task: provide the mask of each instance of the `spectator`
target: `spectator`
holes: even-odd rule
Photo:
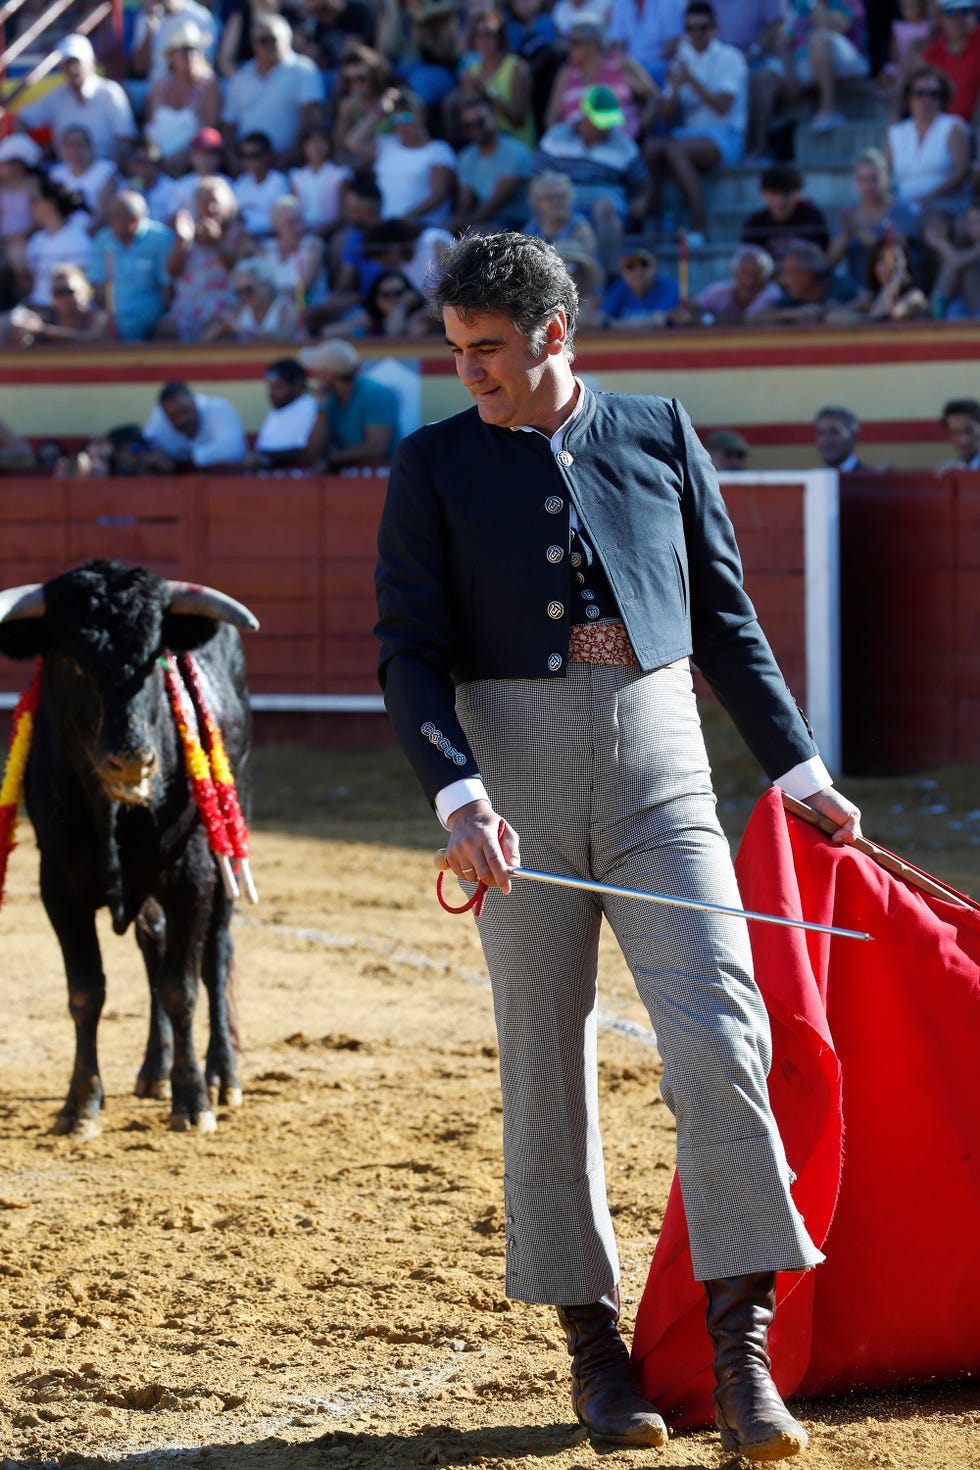
[[[604,24],[593,12],[582,12],[572,20],[568,35],[569,57],[555,78],[545,114],[545,126],[549,127],[559,122],[572,122],[580,115],[582,95],[592,86],[601,85],[609,88],[616,96],[625,119],[624,128],[636,140],[653,120],[657,90],[648,72],[628,55],[606,45]]]
[[[86,128],[76,125],[64,129],[59,140],[60,161],[49,168],[49,176],[70,191],[76,191],[81,194],[90,217],[88,228],[92,234],[105,222],[107,208],[119,185],[119,177],[115,163],[108,159],[97,159],[94,154],[91,138]]]
[[[201,38],[201,51],[209,63],[214,57],[217,38],[217,22],[209,7],[195,0],[145,0],[137,15],[129,64],[134,78],[149,78],[151,83],[166,77],[168,69],[168,49],[172,35],[190,24],[195,26]]]
[[[750,449],[748,442],[737,430],[723,428],[713,431],[703,442],[715,469],[720,472],[740,472],[745,470]]]
[[[537,235],[558,247],[572,241],[597,260],[598,246],[593,228],[584,214],[574,209],[574,186],[566,174],[546,169],[532,178],[528,188],[528,202],[533,214],[522,227],[523,233]]]
[[[657,273],[657,257],[645,247],[636,247],[623,256],[619,262],[620,277],[607,291],[602,303],[602,325],[614,330],[643,330],[664,325],[668,314],[679,303],[679,290],[675,281]]]
[[[980,317],[980,202],[973,202],[965,211],[961,220],[954,225],[950,235],[946,221],[936,220],[926,232],[926,241],[936,256],[939,268],[933,286],[933,308],[936,315],[959,319]]]
[[[945,465],[939,465],[939,473],[949,469],[980,469],[980,405],[975,398],[951,398],[943,407],[942,418],[943,428],[956,452],[956,459],[946,460]]]
[[[28,240],[25,248],[26,294],[35,308],[52,306],[51,277],[55,265],[69,263],[77,265],[87,274],[92,262],[92,249],[87,227],[89,219],[82,195],[47,177],[41,175],[36,181],[32,212],[37,227]]]
[[[747,65],[741,51],[718,40],[715,13],[708,0],[689,0],[684,19],[685,35],[668,70],[666,89],[661,100],[661,118],[670,128],[669,136],[652,136],[643,147],[651,178],[650,212],[657,214],[663,175],[670,174],[678,185],[691,215],[693,228],[691,244],[702,243],[708,223],[701,177],[721,165],[732,166],[742,157],[747,116]]]
[[[860,433],[860,422],[856,415],[844,407],[834,405],[822,408],[815,417],[814,424],[815,446],[824,466],[845,473],[871,468],[858,459],[857,446]]]
[[[96,74],[94,52],[90,42],[82,35],[68,35],[58,46],[60,65],[66,80],[20,110],[17,120],[29,131],[50,127],[57,143],[66,128],[79,125],[88,131],[96,158],[116,160],[122,142],[135,136],[137,130],[129,100],[119,84]]]
[[[216,72],[226,81],[231,79],[242,66],[255,59],[252,34],[256,21],[267,14],[283,16],[293,29],[294,40],[300,40],[304,26],[313,24],[312,10],[302,11],[287,0],[222,0],[220,7],[222,26],[215,61]],[[310,47],[305,43],[296,47],[308,55]]]
[[[325,417],[325,438],[328,446],[325,461],[327,472],[352,466],[373,465],[389,462],[399,441],[397,396],[394,390],[365,376],[360,370],[360,358],[355,348],[347,341],[336,339],[321,342],[300,351],[299,359],[308,372],[323,384],[322,411]]]
[[[949,112],[958,116],[971,126],[976,123],[980,96],[980,29],[976,24],[977,0],[939,0],[938,13],[940,33],[921,50],[921,63],[942,72],[952,85],[952,94],[946,106]]]
[[[460,123],[464,134],[469,140],[459,153],[458,170],[459,189],[457,208],[451,227],[458,232],[468,228],[517,228],[528,213],[526,183],[531,173],[533,156],[529,148],[512,136],[501,134],[495,120],[495,112],[489,99],[475,95],[467,98],[460,109]]]
[[[145,114],[145,137],[159,146],[168,173],[175,177],[188,171],[191,144],[203,128],[216,128],[221,114],[222,99],[219,83],[204,53],[204,35],[195,20],[181,17],[167,28],[162,43],[167,70],[152,83],[147,99]]]
[[[150,448],[146,456],[146,468],[153,473],[171,473],[190,468],[209,469],[240,466],[246,454],[246,440],[239,414],[232,404],[224,398],[196,393],[184,381],[172,381],[165,385],[142,434]]]
[[[148,206],[149,218],[159,223],[169,224],[182,202],[181,182],[172,178],[164,172],[162,165],[162,155],[158,145],[148,140],[139,138],[129,147],[123,171],[128,175],[131,187],[141,193]],[[196,183],[198,175],[192,175]]]
[[[511,51],[503,14],[495,8],[479,8],[473,14],[467,34],[469,57],[463,62],[458,88],[446,100],[449,135],[455,140],[459,129],[453,121],[467,100],[477,97],[489,98],[497,128],[502,134],[513,137],[530,148],[534,146],[536,135],[531,104],[532,90],[530,69],[527,63]]]
[[[167,266],[175,241],[173,230],[149,217],[146,199],[133,189],[119,192],[109,206],[107,227],[94,238],[91,278],[102,290],[103,303],[111,309],[114,331],[123,342],[151,339],[166,309],[170,293],[170,276]]]
[[[277,165],[286,166],[299,159],[296,155],[298,139],[305,129],[319,121],[325,91],[322,77],[310,57],[298,55],[292,48],[292,33],[287,21],[274,13],[257,17],[252,30],[255,59],[244,64],[229,80],[225,99],[224,120],[232,136],[241,142],[247,134],[263,133],[268,137]]]
[[[325,421],[316,398],[309,391],[307,373],[302,364],[294,357],[282,357],[270,363],[265,374],[270,408],[259,429],[254,450],[246,456],[245,467],[256,469],[308,468],[313,466],[324,452]]]
[[[0,250],[10,258],[21,260],[28,236],[34,227],[32,207],[34,194],[33,173],[42,158],[42,151],[36,142],[25,134],[14,133],[0,139]]]
[[[228,314],[234,302],[229,273],[249,242],[237,212],[237,206],[231,187],[218,177],[200,179],[195,196],[195,213],[181,209],[174,218],[175,239],[167,261],[167,270],[175,285],[171,308],[159,324],[157,336],[176,337],[183,341],[199,341],[216,318]]]
[[[843,261],[849,277],[855,284],[863,283],[866,279],[868,254],[875,243],[883,237],[893,206],[885,155],[877,148],[868,148],[860,155],[854,167],[853,174],[858,203],[839,210],[837,231],[828,248],[828,261],[834,268]]]
[[[429,139],[422,102],[411,94],[392,90],[386,93],[382,101],[349,135],[349,147],[360,155],[362,163],[372,163],[382,198],[382,219],[410,219],[439,224],[449,219],[455,191],[457,159],[453,149],[445,141]]]
[[[0,419],[0,474],[23,472],[34,468],[35,463],[34,453],[28,441],[18,435]]]
[[[693,316],[705,325],[750,321],[781,299],[781,289],[773,279],[774,261],[767,251],[756,245],[740,245],[732,256],[729,279],[712,283],[694,296],[691,308]]]
[[[370,282],[365,278],[366,264],[364,249],[366,233],[381,223],[381,193],[373,179],[355,175],[344,195],[342,222],[331,238],[328,249],[328,275],[332,286],[331,297],[358,297]],[[345,300],[343,305],[349,305],[351,301]]]
[[[923,49],[932,37],[931,7],[930,0],[899,0],[899,14],[891,19],[888,42],[888,59],[879,76],[879,84],[890,90],[898,79],[900,86],[913,67],[921,62]]]
[[[458,7],[455,0],[412,0],[402,8],[394,7],[387,12],[379,32],[379,47],[393,64],[411,92],[420,99],[425,107],[434,111],[455,85],[457,68],[462,52]]]
[[[759,245],[778,261],[792,242],[803,240],[811,242],[824,251],[829,247],[829,233],[826,219],[818,206],[803,196],[803,177],[793,165],[775,164],[763,169],[759,187],[764,201],[764,208],[749,215],[743,223],[740,239],[742,243]]]
[[[942,410],[941,420],[950,442],[956,451],[957,457],[940,465],[940,472],[957,469],[980,470],[980,402],[971,398],[961,398],[947,401]]]
[[[531,76],[532,113],[536,137],[544,128],[544,115],[556,73],[564,57],[553,15],[546,9],[545,0],[512,0],[506,12],[506,29],[511,50],[528,64]]]
[[[933,68],[922,66],[914,70],[904,88],[902,120],[889,126],[887,136],[887,160],[896,195],[895,220],[904,233],[914,235],[927,225],[937,211],[954,213],[966,202],[962,194],[971,169],[971,142],[969,132],[963,120],[948,110],[953,87],[943,73]]]
[[[924,317],[929,314],[929,304],[925,295],[914,279],[910,269],[905,242],[899,237],[884,237],[875,242],[868,254],[865,285],[862,295],[847,308],[846,316],[863,320],[905,320]]]
[[[782,295],[771,305],[754,314],[757,321],[812,323],[820,321],[839,305],[851,302],[858,293],[848,281],[832,276],[825,252],[815,245],[807,242],[794,242],[785,252],[780,263],[778,277]]]
[[[238,149],[243,170],[233,182],[232,187],[241,217],[248,233],[255,239],[264,239],[272,234],[272,208],[277,199],[289,194],[289,181],[285,173],[272,166],[272,146],[269,138],[262,132],[250,132],[242,138]]]
[[[324,246],[320,235],[304,230],[301,204],[296,197],[286,193],[275,201],[271,213],[272,237],[263,243],[263,257],[269,266],[276,291],[296,303],[300,315],[309,302],[323,299],[326,293],[323,287]]]
[[[838,81],[866,77],[869,69],[864,50],[863,20],[864,10],[860,0],[789,0],[789,21],[777,47],[773,63],[752,73],[752,100],[754,116],[753,147],[767,137],[774,110],[778,103],[793,102],[801,91],[815,89],[817,93],[817,111],[809,126],[814,133],[831,132],[845,120],[837,106],[836,89]]]
[[[318,124],[307,128],[301,137],[300,144],[304,165],[289,171],[290,192],[299,200],[303,223],[307,229],[322,235],[329,234],[341,221],[344,191],[352,176],[350,169],[335,162],[330,157],[330,137],[326,129]]]
[[[312,59],[321,72],[331,74],[337,70],[343,56],[351,45],[371,45],[375,39],[376,24],[374,5],[366,0],[307,0],[306,4],[300,6],[297,33],[297,48]]]
[[[190,171],[174,181],[174,205],[171,216],[175,215],[178,209],[188,209],[193,210],[197,189],[202,179],[220,178],[231,190],[233,181],[224,171],[224,143],[221,133],[215,128],[204,128],[199,131],[190,144]]]
[[[654,4],[647,0],[612,0],[611,15],[608,31],[609,40],[642,65],[658,84],[665,80],[668,64],[675,53],[683,32],[685,0],[660,0]]]
[[[271,263],[261,257],[249,257],[238,262],[231,272],[231,286],[235,299],[234,303],[211,321],[202,333],[202,341],[232,340],[244,343],[259,338],[282,341],[296,338],[300,313],[295,297],[278,291]]]
[[[63,343],[104,338],[106,334],[106,314],[95,304],[93,289],[84,272],[74,265],[64,264],[53,267],[51,280],[52,306],[41,313],[21,307],[11,314],[11,338],[25,346],[40,342]]]
[[[398,270],[384,269],[374,278],[364,297],[362,305],[344,318],[344,331],[373,337],[416,338],[432,333],[433,328],[432,319],[424,298],[404,273]]]
[[[355,168],[360,164],[360,158],[347,147],[348,133],[379,105],[391,84],[391,73],[386,61],[377,51],[365,46],[355,46],[345,50],[342,56],[338,74],[338,81],[330,100],[330,153],[338,165]]]
[[[536,159],[536,171],[553,170],[566,174],[573,184],[575,205],[588,216],[597,237],[599,256],[607,270],[613,270],[622,252],[624,228],[627,222],[639,223],[647,214],[649,177],[637,144],[624,129],[625,117],[613,92],[604,87],[592,87],[582,97],[580,117],[573,123],[555,123],[541,138]]]

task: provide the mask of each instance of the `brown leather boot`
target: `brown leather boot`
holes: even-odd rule
[[[596,1439],[615,1445],[649,1447],[665,1445],[668,1436],[665,1422],[642,1393],[627,1349],[618,1331],[619,1303],[618,1289],[614,1288],[596,1303],[557,1307],[559,1320],[565,1331],[572,1362],[572,1405],[579,1420]]]
[[[714,1362],[716,1419],[724,1449],[734,1450],[750,1461],[774,1461],[799,1453],[807,1444],[807,1434],[785,1407],[770,1375],[770,1360],[767,1353],[768,1330],[775,1314],[775,1273],[759,1273],[704,1282],[708,1301],[707,1326],[715,1348]]]

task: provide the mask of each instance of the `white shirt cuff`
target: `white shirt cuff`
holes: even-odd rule
[[[775,780],[774,784],[791,796],[801,801],[817,792],[831,787],[833,782],[823,761],[818,755],[799,764]]]
[[[487,791],[481,777],[460,779],[441,789],[434,800],[436,813],[443,827],[449,831],[448,818],[459,808],[473,801],[480,800],[489,800]]]

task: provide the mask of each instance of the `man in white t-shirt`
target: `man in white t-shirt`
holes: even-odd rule
[[[58,142],[67,128],[80,126],[88,132],[95,157],[101,159],[117,159],[122,141],[135,137],[137,130],[131,106],[123,88],[116,82],[98,75],[95,68],[95,52],[87,38],[76,33],[64,38],[57,47],[65,80],[17,113],[17,122],[30,130],[49,126]]]
[[[150,473],[173,473],[194,469],[240,467],[246,452],[246,441],[240,417],[232,403],[224,398],[196,393],[184,382],[174,381],[165,385],[144,430],[144,438],[151,447],[142,462]]]
[[[252,469],[304,468],[313,466],[325,448],[325,423],[318,400],[309,392],[306,370],[296,358],[285,357],[273,361],[266,370],[267,393],[271,407],[260,427],[254,449],[246,458],[244,467]]]
[[[287,21],[278,14],[262,13],[254,21],[251,34],[255,57],[237,70],[228,84],[222,121],[232,139],[241,140],[246,133],[263,132],[269,137],[277,165],[286,166],[301,162],[297,146],[301,132],[319,120],[325,91],[323,79],[313,60],[292,50],[292,31]]]
[[[690,212],[693,231],[703,239],[707,217],[701,176],[722,165],[731,166],[742,158],[747,120],[748,68],[744,53],[718,39],[716,17],[709,0],[690,0],[684,14],[684,37],[668,70],[667,85],[661,101],[661,115],[670,127],[670,134],[649,139],[643,150],[651,178],[651,209],[655,213],[665,172],[674,176]]]

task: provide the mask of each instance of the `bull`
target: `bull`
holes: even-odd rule
[[[98,1131],[104,1096],[97,1055],[97,1028],[105,997],[105,978],[96,927],[96,911],[106,905],[118,935],[134,924],[152,995],[149,1038],[135,1088],[137,1096],[172,1098],[171,1128],[209,1132],[216,1126],[213,1103],[240,1104],[241,1093],[228,1014],[227,990],[233,950],[229,929],[232,900],[223,889],[185,772],[182,749],[159,661],[164,650],[196,653],[210,709],[220,726],[244,807],[250,742],[250,711],[239,630],[259,627],[250,610],[223,593],[161,578],[148,570],[96,560],[40,584],[0,591],[0,652],[16,659],[43,657],[41,692],[23,793],[39,847],[41,897],[63,952],[76,1045],[71,1083],[54,1131],[87,1139]],[[201,977],[209,997],[210,1036],[203,1074],[193,1050],[193,1017]]]

